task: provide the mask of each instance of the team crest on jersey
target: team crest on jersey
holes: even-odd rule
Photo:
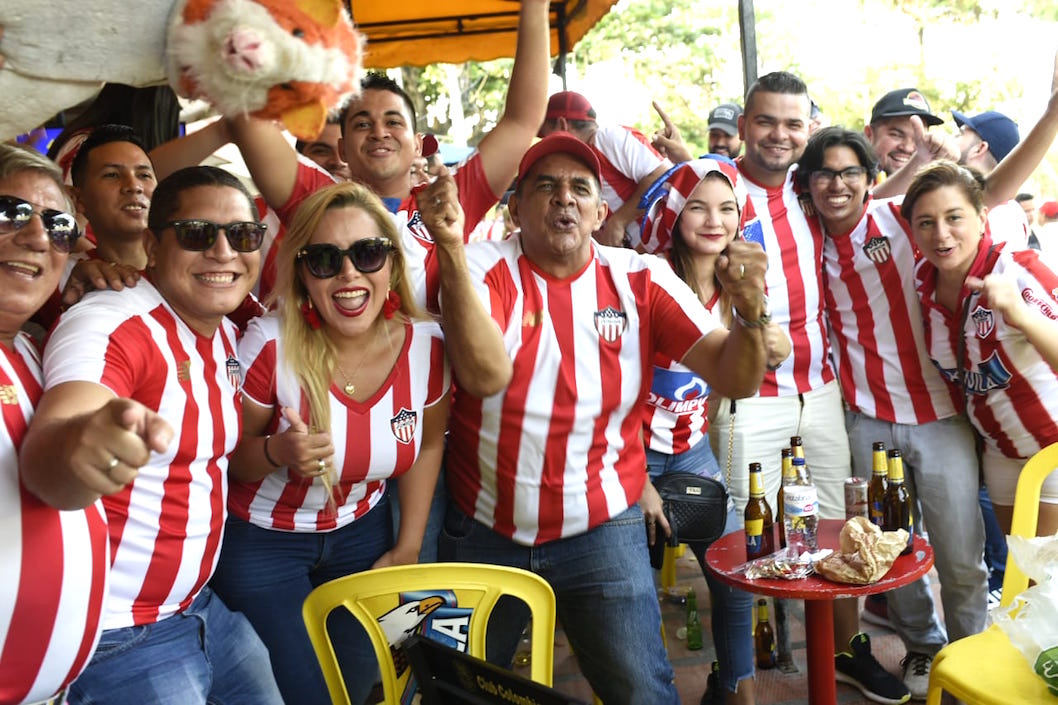
[[[237,358],[230,354],[226,361],[225,365],[227,377],[237,393],[241,388],[242,377],[241,366]]]
[[[19,402],[17,388],[13,385],[8,384],[4,385],[0,385],[0,404],[7,405],[17,405]]]
[[[190,360],[181,360],[177,365],[177,380],[184,382],[189,382],[191,377],[190,372],[190,368],[191,364]]]
[[[394,436],[400,443],[407,444],[411,443],[414,438],[417,422],[417,413],[403,407],[390,421],[392,432]]]
[[[407,227],[414,237],[421,241],[428,243],[433,242],[433,238],[426,227],[417,208],[411,211],[411,215],[407,223]]]
[[[983,339],[989,336],[995,328],[994,314],[991,310],[978,305],[970,315],[974,323],[977,337]]]
[[[888,261],[891,255],[891,245],[889,239],[883,236],[874,236],[867,241],[862,248],[865,255],[870,259],[877,264],[882,264]]]
[[[625,330],[627,326],[627,315],[611,306],[603,310],[595,312],[594,317],[595,327],[600,337],[607,342],[612,343],[618,340]]]

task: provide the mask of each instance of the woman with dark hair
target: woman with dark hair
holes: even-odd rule
[[[661,193],[648,210],[643,223],[644,239],[672,244],[666,256],[674,271],[697,294],[702,303],[730,326],[735,314],[730,295],[723,290],[716,275],[716,264],[731,241],[740,236],[739,225],[747,194],[735,165],[726,159],[704,158],[679,165],[666,176]],[[726,479],[707,441],[708,384],[685,366],[659,353],[655,356],[653,381],[645,408],[643,431],[648,473],[652,479],[664,473],[682,471],[708,476],[724,483]],[[690,544],[710,587],[712,631],[718,664],[718,673],[710,673],[705,702],[754,704],[753,647],[750,636],[752,616],[752,595],[717,582],[705,568],[705,545]],[[765,328],[769,367],[776,368],[790,354],[790,343],[776,324],[768,323]],[[725,534],[742,529],[741,514],[729,499]],[[655,509],[643,508],[668,534],[668,525]],[[648,482],[646,496],[658,501]],[[661,536],[651,534],[652,544],[665,540]],[[648,522],[648,532],[658,524]]]
[[[982,468],[997,517],[1004,532],[1009,532],[1018,475],[1027,458],[1058,439],[1058,275],[1039,260],[1036,250],[1009,251],[1002,243],[995,243],[988,229],[980,177],[964,167],[950,162],[939,162],[917,173],[900,208],[925,259],[915,273],[926,326],[926,341],[931,359],[964,399],[970,420],[983,438]],[[1041,500],[1038,533],[1044,536],[1058,531],[1058,476],[1052,475],[1044,484]]]
[[[251,322],[238,350],[247,373],[243,393],[243,439],[231,462],[230,518],[214,585],[228,605],[245,613],[269,648],[276,677],[287,703],[330,703],[328,692],[302,621],[301,606],[309,591],[328,580],[368,569],[417,562],[442,457],[450,379],[440,327],[416,311],[395,224],[378,197],[361,184],[345,183],[323,188],[305,199],[280,245],[277,260],[276,311]],[[353,703],[363,702],[374,684],[377,663],[369,640],[351,615],[332,615],[329,625]],[[402,516],[394,538],[387,479],[396,477]]]

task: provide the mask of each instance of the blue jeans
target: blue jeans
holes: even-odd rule
[[[702,569],[710,591],[712,636],[719,666],[719,681],[727,691],[735,692],[739,681],[752,677],[754,673],[754,647],[752,639],[753,594],[724,585],[706,569],[705,557],[706,545],[691,543],[691,548]],[[684,454],[672,455],[646,449],[648,475],[653,479],[667,472],[687,472],[708,476],[724,484],[723,474],[707,441],[703,440]],[[731,501],[729,503],[724,535],[740,530],[743,526]]]
[[[981,486],[979,493],[979,501],[985,528],[985,559],[989,574],[989,589],[994,590],[1002,587],[1007,557],[1006,537],[998,523],[989,494],[986,487]]]
[[[105,630],[87,668],[68,690],[68,702],[77,705],[144,703],[232,705],[284,704],[270,668],[267,650],[244,617],[230,610],[206,586],[185,611],[151,624]]]
[[[330,532],[288,532],[265,529],[229,516],[222,552],[212,583],[217,592],[231,608],[244,613],[268,649],[277,683],[286,703],[330,705],[331,701],[302,617],[302,604],[312,590],[324,582],[368,569],[393,543],[387,495],[369,512],[348,525]],[[378,663],[366,633],[355,618],[340,608],[330,615],[327,625],[352,703],[363,703],[377,679]]]
[[[980,632],[985,626],[987,607],[987,571],[984,561],[984,529],[978,497],[979,471],[974,435],[965,417],[957,416],[919,425],[895,424],[848,411],[846,418],[855,476],[869,479],[872,467],[872,442],[881,441],[889,448],[901,448],[904,461],[905,474],[915,505],[913,511],[916,533],[926,529],[935,554],[935,565],[941,585],[941,596],[945,617],[945,628],[941,624],[935,610],[927,576],[887,593],[890,617],[894,628],[908,650],[933,655],[947,642]]]
[[[439,546],[440,560],[491,563],[531,570],[548,580],[556,595],[558,616],[582,671],[597,695],[608,705],[666,705],[679,703],[673,671],[660,636],[661,617],[647,549],[645,526],[639,506],[634,505],[614,518],[582,534],[530,547],[514,543],[466,515],[450,502]],[[517,599],[501,600],[490,618],[488,636],[489,661],[508,665],[528,617],[527,607]]]

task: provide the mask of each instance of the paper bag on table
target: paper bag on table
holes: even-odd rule
[[[846,522],[840,533],[840,550],[815,563],[815,572],[832,581],[856,584],[868,584],[879,580],[889,569],[896,558],[906,546],[908,534],[905,530],[883,531],[864,517],[854,517]]]

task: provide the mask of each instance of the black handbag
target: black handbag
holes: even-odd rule
[[[710,477],[686,472],[667,472],[656,478],[653,483],[663,502],[663,511],[671,529],[671,533],[667,541],[668,545],[674,547],[682,543],[710,544],[723,535],[727,517],[728,496],[724,484]],[[651,549],[651,564],[659,569],[663,555],[663,543],[657,539]]]

